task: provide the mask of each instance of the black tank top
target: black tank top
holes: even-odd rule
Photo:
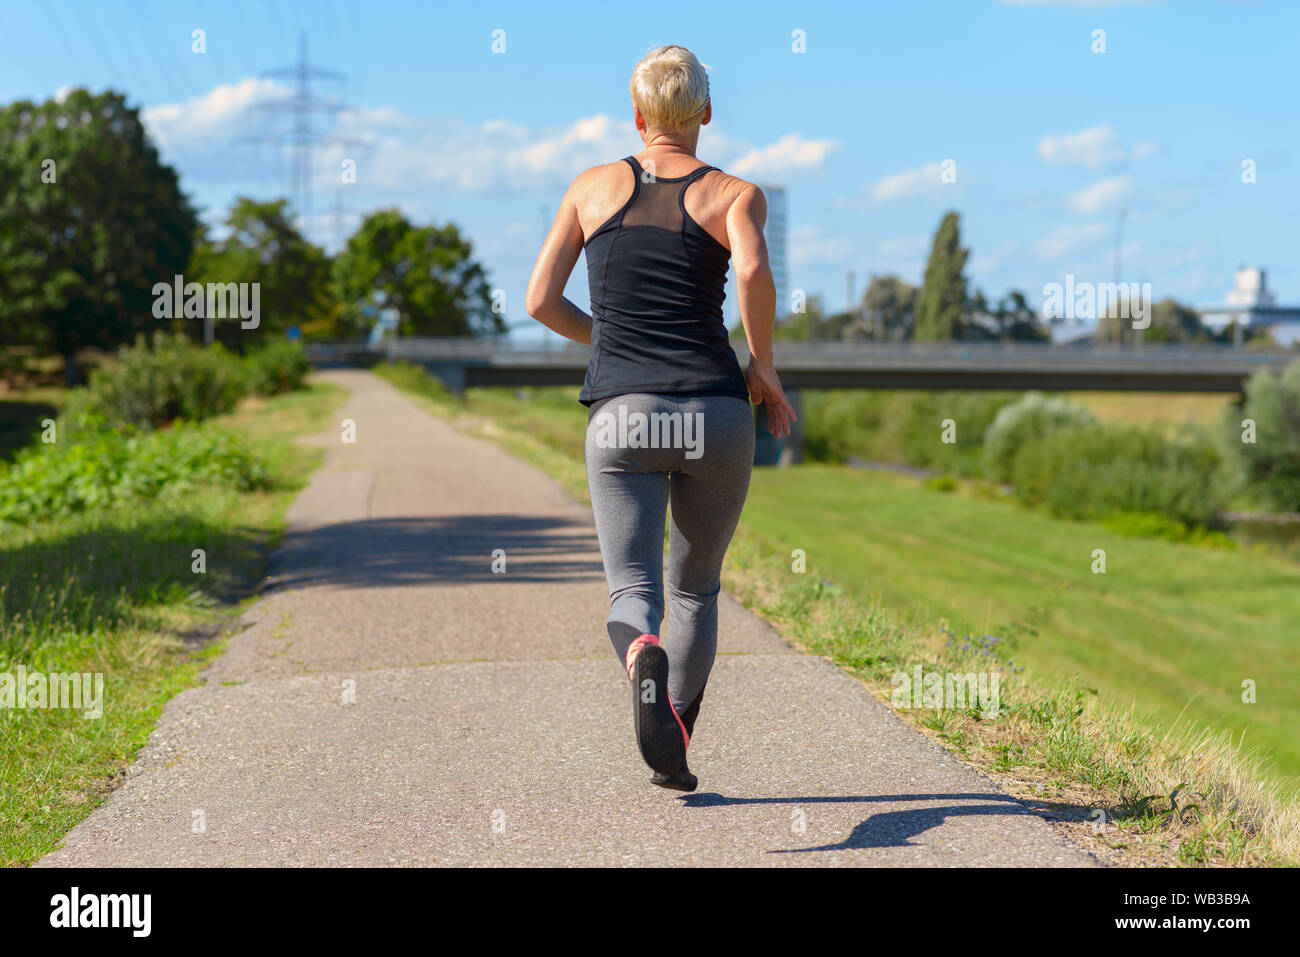
[[[624,158],[634,173],[634,189],[628,202],[586,240],[585,247],[593,323],[589,364],[579,400],[585,405],[619,394],[728,395],[749,399],[744,376],[727,336],[722,310],[730,253],[689,216],[684,206],[685,189],[714,167],[704,166],[681,178],[649,177],[634,157]]]

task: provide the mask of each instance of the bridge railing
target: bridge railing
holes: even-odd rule
[[[874,343],[788,341],[775,343],[778,365],[820,367],[852,365],[856,361],[890,365],[968,363],[972,365],[1015,366],[1042,364],[1094,365],[1131,364],[1154,367],[1187,365],[1276,366],[1300,357],[1300,350],[1244,350],[1230,345],[1212,344],[1076,345],[988,342],[906,342]],[[551,339],[522,343],[496,338],[407,337],[387,339],[374,345],[363,341],[316,341],[305,343],[308,356],[315,360],[341,360],[364,355],[422,362],[439,361],[456,362],[568,364],[586,361],[589,347],[565,340]],[[744,343],[733,344],[742,360],[748,357]]]

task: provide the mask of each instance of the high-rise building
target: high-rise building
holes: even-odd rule
[[[785,186],[770,184],[759,184],[767,199],[768,212],[765,234],[776,291],[776,315],[778,319],[790,313],[792,307],[790,295],[787,254],[787,198]]]
[[[790,296],[787,251],[787,218],[786,189],[781,185],[759,184],[767,199],[768,213],[766,225],[764,230],[776,293],[775,314],[778,320],[792,312]],[[731,305],[728,314],[732,323],[740,321],[740,313],[733,269],[728,276],[726,295]]]

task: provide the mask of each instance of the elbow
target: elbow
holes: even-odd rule
[[[738,283],[750,284],[761,281],[771,275],[770,267],[767,262],[761,259],[757,259],[752,261],[735,264],[736,278]]]
[[[541,292],[530,285],[525,294],[525,310],[529,316],[540,321],[540,313],[546,309],[548,297]]]

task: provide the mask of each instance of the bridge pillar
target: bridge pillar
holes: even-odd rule
[[[464,365],[458,364],[428,363],[424,366],[428,372],[436,378],[450,391],[459,397],[464,395],[466,387],[466,370]]]
[[[769,432],[765,407],[760,405],[755,408],[755,439],[754,466],[787,466],[801,463],[804,459],[804,435],[802,418],[803,414],[801,394],[800,390],[786,390],[787,398],[801,420],[792,424],[790,435],[782,439],[777,439]]]

